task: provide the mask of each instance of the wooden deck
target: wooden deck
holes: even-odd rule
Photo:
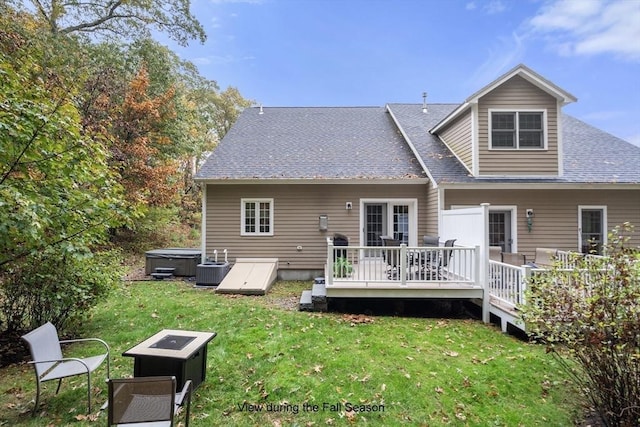
[[[321,298],[326,305],[326,298],[432,299],[467,299],[481,305],[483,321],[489,323],[492,314],[500,319],[501,329],[506,332],[509,324],[525,332],[525,326],[520,318],[518,307],[525,303],[526,284],[530,276],[546,270],[526,265],[512,265],[488,259],[480,259],[480,247],[408,247],[404,245],[397,247],[361,247],[345,246],[334,247],[329,241],[327,260],[325,267],[325,281]],[[565,269],[573,268],[570,254],[556,251],[554,259],[558,260]]]
[[[443,271],[439,274],[421,271],[421,267],[408,265],[403,269],[399,267],[394,268],[388,265],[383,258],[374,256],[359,259],[351,264],[352,270],[347,277],[333,277],[332,283],[326,285],[327,297],[380,298],[483,298],[484,289],[469,278],[456,277],[452,272]],[[405,271],[404,275],[399,274],[400,270]]]
[[[489,322],[489,299],[480,277],[478,248],[460,247],[449,248],[439,247],[408,247],[403,245],[399,247],[348,247],[330,248],[325,271],[326,298],[373,298],[396,299],[466,299],[483,301],[483,321]]]

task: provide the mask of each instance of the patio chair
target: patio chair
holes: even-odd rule
[[[520,253],[507,253],[503,252],[501,255],[502,259],[501,261],[504,263],[516,266],[521,266],[527,264],[526,257],[524,254]]]
[[[489,246],[489,258],[490,260],[502,262],[502,247],[500,246]]]
[[[192,384],[191,380],[186,381],[181,392],[176,394],[176,377],[170,376],[152,377],[139,377],[123,379],[108,379],[108,426],[116,425],[121,426],[138,426],[147,425],[157,427],[174,425],[174,418],[180,408],[186,403],[185,426],[189,425]]]
[[[110,349],[106,342],[97,338],[87,338],[67,340],[59,340],[57,330],[53,324],[47,323],[26,334],[22,338],[28,345],[32,359],[29,363],[34,365],[37,387],[35,404],[32,415],[36,413],[39,403],[41,388],[41,383],[52,380],[58,380],[56,395],[59,391],[63,378],[80,375],[87,375],[87,387],[88,413],[91,413],[91,373],[100,366],[106,358],[107,364],[107,379],[110,374]],[[84,358],[65,358],[62,353],[61,344],[75,342],[98,342],[105,347],[106,353]]]
[[[440,252],[436,253],[435,259],[431,256],[429,260],[430,261],[425,264],[423,274],[425,278],[441,280],[445,277],[442,273],[443,268],[447,267],[453,252],[452,250],[443,250]],[[450,239],[444,242],[444,247],[447,248],[453,247],[455,242],[458,239]]]
[[[438,247],[439,245],[439,238],[438,236],[434,236],[424,235],[423,238],[423,245],[426,247]]]
[[[398,271],[400,263],[400,252],[397,250],[387,250],[383,249],[382,252],[383,258],[387,265],[387,279],[397,279],[399,275]],[[401,241],[393,238],[389,236],[380,236],[382,243],[382,247],[400,247]]]
[[[550,268],[554,263],[557,259],[557,254],[558,250],[554,248],[536,248],[535,256],[535,260],[532,265],[532,266],[536,268]]]
[[[436,257],[438,254],[431,250],[425,250],[423,251],[418,251],[416,256],[419,262],[420,267],[419,271],[424,272],[427,266],[431,264],[431,259]],[[439,247],[440,243],[439,236],[435,236],[423,235],[423,246],[433,248]]]

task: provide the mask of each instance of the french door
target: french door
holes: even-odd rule
[[[399,241],[408,245],[416,245],[417,218],[416,207],[416,201],[412,200],[398,200],[376,201],[363,201],[363,216],[362,220],[363,224],[362,228],[364,236],[363,240],[366,246],[381,246],[381,236],[389,236]]]

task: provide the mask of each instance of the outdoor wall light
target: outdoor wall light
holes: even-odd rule
[[[328,229],[328,215],[320,215],[319,218],[319,230],[322,231],[327,231]]]
[[[534,213],[533,209],[526,209],[526,214],[528,231],[531,232],[532,230],[533,221]]]

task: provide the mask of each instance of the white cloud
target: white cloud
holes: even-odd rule
[[[208,65],[212,62],[210,58],[208,57],[197,57],[190,60],[193,63],[197,65]]]
[[[193,59],[192,62],[201,65],[208,65],[212,64],[219,65],[226,65],[234,63],[245,62],[249,62],[257,59],[253,56],[236,56],[228,54],[229,55],[210,55],[205,57],[201,57]]]
[[[618,0],[607,2],[596,0],[555,0],[546,3],[528,23],[533,33],[549,36],[548,43],[562,55],[585,55],[612,54],[630,61],[640,61],[640,1],[634,0]]]
[[[505,4],[500,0],[492,0],[488,4],[484,6],[484,10],[489,14],[495,14],[503,12],[506,8]]]
[[[521,37],[514,32],[510,37],[500,37],[497,41],[488,51],[488,57],[472,76],[468,82],[471,93],[486,85],[502,74],[521,62],[524,56],[525,50],[525,45]]]
[[[500,13],[506,10],[506,6],[502,0],[491,0],[487,3],[482,5],[482,11],[488,14],[495,14]],[[475,10],[479,7],[475,1],[471,1],[465,4],[465,9],[469,11]]]

